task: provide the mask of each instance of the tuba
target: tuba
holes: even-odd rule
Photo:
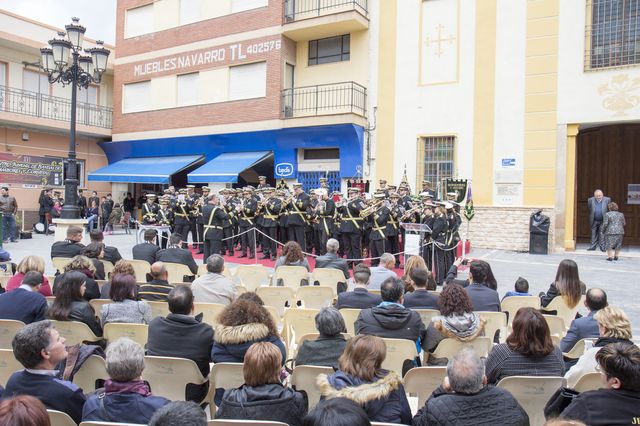
[[[359,217],[361,218],[365,218],[369,216],[375,212],[379,207],[383,205],[385,200],[377,200],[372,203],[372,204],[361,211],[360,210]]]

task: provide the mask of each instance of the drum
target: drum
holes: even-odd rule
[[[39,234],[43,234],[45,233],[46,225],[42,223],[36,223],[33,228],[36,233]]]

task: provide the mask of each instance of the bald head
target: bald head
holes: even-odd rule
[[[153,278],[155,280],[167,280],[168,276],[167,270],[166,267],[163,262],[156,262],[151,265],[150,272],[150,274]]]
[[[608,307],[607,296],[603,289],[597,288],[592,288],[587,291],[586,295],[585,304],[587,308],[591,311],[596,311],[605,308],[607,305]]]

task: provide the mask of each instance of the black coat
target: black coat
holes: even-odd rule
[[[573,401],[559,416],[563,418],[579,420],[591,426],[620,425],[625,425],[632,424],[632,419],[640,417],[640,393],[625,390],[603,389],[584,392],[577,396]]]
[[[92,331],[96,336],[101,337],[103,333],[100,323],[96,317],[95,311],[88,302],[84,301],[74,301],[72,303],[71,310],[68,317],[68,321],[78,321],[87,324]]]
[[[396,304],[391,304],[386,306],[378,306],[361,311],[358,318],[355,323],[355,330],[356,334],[361,334],[372,335],[385,338],[407,339],[415,342],[420,338],[423,345],[426,337],[426,329],[419,314],[416,312]]]
[[[310,198],[308,194],[303,192],[291,201],[292,202],[287,206],[289,211],[288,221],[287,224],[294,226],[304,226],[307,224],[306,219],[306,213],[310,203]]]
[[[77,255],[81,254],[81,252],[85,247],[84,245],[78,242],[68,240],[58,241],[53,243],[51,247],[51,259],[59,257],[64,258],[71,258]]]
[[[349,268],[346,260],[338,257],[335,253],[326,253],[325,255],[319,256],[316,259],[315,268],[321,268],[338,269],[342,271],[345,277],[345,279],[349,279]]]
[[[438,302],[438,296],[426,290],[417,289],[418,290],[408,293],[404,296],[404,301],[403,305],[407,308],[418,309],[439,309]]]
[[[211,204],[207,204],[202,208],[204,231],[203,239],[208,240],[221,240],[223,237],[223,222],[228,219],[228,215],[223,207],[219,206],[215,206]]]
[[[496,291],[482,284],[473,283],[465,289],[471,301],[474,311],[485,311],[500,312],[501,310],[499,295]]]
[[[132,256],[134,260],[144,260],[152,264],[156,261],[156,255],[160,248],[159,246],[151,243],[144,242],[133,246],[132,251]]]
[[[116,262],[122,259],[122,257],[120,253],[119,252],[118,248],[111,246],[105,246],[104,249],[104,255],[103,259],[110,262],[115,265]]]
[[[100,288],[95,280],[91,277],[87,275],[90,272],[86,271],[78,271],[84,273],[87,277],[85,281],[85,290],[84,299],[88,301],[100,298]],[[52,291],[55,296],[58,287],[59,287],[65,276],[65,274],[60,274],[55,277],[53,284]]]
[[[379,295],[369,292],[363,288],[356,288],[351,292],[344,292],[339,294],[335,307],[338,309],[348,308],[361,309],[367,309],[378,305],[383,301]]]
[[[346,339],[341,335],[333,337],[327,337],[321,336],[314,340],[307,340],[302,343],[298,350],[295,361],[295,365],[305,365],[324,366],[338,368],[338,359],[342,354],[346,346]]]
[[[155,261],[159,261],[166,262],[183,264],[188,266],[193,275],[197,274],[198,267],[194,259],[192,254],[189,250],[175,247],[171,247],[173,248],[162,249],[157,252]]]

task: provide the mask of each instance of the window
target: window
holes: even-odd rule
[[[304,149],[303,154],[303,160],[339,160],[340,157],[339,152],[339,148],[328,148],[326,149]]]
[[[425,179],[430,181],[434,186],[443,179],[453,177],[454,171],[454,156],[455,136],[440,136],[438,137],[427,137],[420,140],[418,156],[419,161],[417,177],[419,181]]]
[[[77,103],[86,103],[94,105],[98,105],[98,87],[91,85],[86,89],[78,89],[77,94],[77,98],[76,96]]]
[[[43,94],[49,95],[50,91],[50,84],[47,75],[43,74],[33,71],[27,70],[23,70],[23,89],[31,92]]]
[[[127,10],[126,13],[125,34],[125,38],[135,37],[140,35],[152,33],[154,29],[153,12],[153,4],[149,4],[141,7]]]
[[[235,13],[244,11],[268,6],[268,0],[232,0],[231,5],[231,13]]]
[[[230,67],[229,84],[229,99],[234,100],[256,98],[266,96],[266,62],[259,62],[259,63]]]
[[[123,96],[123,113],[128,113],[149,110],[151,103],[151,81],[145,81],[143,82],[133,83],[124,85]]]
[[[6,75],[6,63],[2,62],[0,62],[0,86],[6,86],[7,84]]]
[[[189,24],[201,20],[202,0],[180,0],[180,25]]]
[[[198,103],[198,91],[199,73],[189,73],[191,74],[177,75],[177,102],[178,106],[194,105]]]
[[[586,40],[585,65],[586,69],[595,69],[636,64],[640,63],[640,2],[636,0],[587,0],[587,16],[592,18],[587,24],[585,34]]]
[[[308,65],[315,65],[334,62],[347,61],[350,59],[350,34],[340,36],[327,38],[316,40],[311,40],[309,43],[309,55]]]

